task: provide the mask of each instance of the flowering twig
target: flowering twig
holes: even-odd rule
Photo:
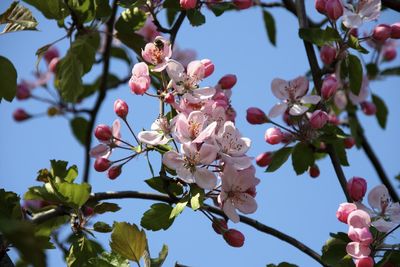
[[[268,234],[277,238],[295,247],[311,257],[323,266],[328,266],[323,263],[319,254],[301,242],[294,238],[278,230],[268,226],[258,221],[245,216],[240,215],[240,221],[245,224],[250,226],[259,231]],[[128,198],[137,199],[153,200],[160,201],[172,204],[176,202],[167,195],[134,191],[120,191],[118,192],[100,192],[92,194],[91,195],[88,201],[97,201],[113,199],[124,199]],[[58,206],[58,207],[35,215],[31,221],[36,224],[42,223],[52,218],[64,215],[69,213],[68,209],[62,206]],[[201,208],[213,214],[225,217],[224,213],[221,209],[205,204]]]

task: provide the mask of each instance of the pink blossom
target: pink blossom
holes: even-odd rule
[[[115,145],[119,145],[120,141],[113,138],[105,139],[104,137],[104,140],[99,140],[103,143],[92,148],[89,153],[91,157],[96,158],[102,157],[105,158],[109,158]],[[112,127],[110,128],[112,136],[113,137],[120,139],[121,138],[120,129],[121,127],[120,122],[117,118],[113,123]]]
[[[352,177],[347,183],[347,192],[348,190],[350,196],[354,201],[358,201],[362,200],[367,190],[367,183],[365,179],[360,177]]]
[[[142,142],[146,144],[154,146],[167,144],[170,140],[168,136],[170,133],[170,126],[168,120],[164,117],[156,119],[153,123],[152,123],[150,131],[142,131],[138,133],[138,139]]]
[[[374,261],[372,257],[365,257],[367,258],[356,259],[355,264],[356,262],[356,267],[373,267],[374,265]],[[386,266],[385,264],[384,266]]]
[[[313,112],[309,119],[311,128],[316,129],[321,129],[327,123],[328,119],[328,115],[325,111],[319,110],[317,110]]]
[[[185,67],[187,67],[190,62],[196,60],[197,54],[195,50],[191,49],[181,49],[176,45],[174,45],[174,47],[171,58],[179,62]]]
[[[342,90],[338,90],[335,95],[334,98],[334,103],[336,107],[340,110],[344,110],[346,107],[348,103],[347,97],[344,91]]]
[[[135,94],[142,95],[150,88],[151,79],[150,79],[148,67],[146,63],[142,62],[135,64],[132,70],[132,77],[130,78],[129,85],[131,89],[131,92]]]
[[[209,77],[214,71],[215,67],[212,61],[208,59],[202,59],[201,62],[203,65],[205,70],[204,77],[205,78]]]
[[[336,58],[336,49],[333,47],[329,45],[323,45],[320,51],[320,57],[323,63],[327,65],[330,65]]]
[[[348,233],[349,238],[353,241],[363,243],[361,244],[367,245],[371,244],[373,241],[373,237],[368,227],[358,228],[357,228],[350,226]]]
[[[218,148],[213,145],[205,143],[201,145],[200,150],[196,143],[186,143],[181,145],[181,153],[174,151],[169,151],[164,154],[162,161],[169,168],[175,170],[179,178],[188,183],[195,183],[202,188],[211,190],[217,185],[217,178],[213,172],[206,168],[200,165],[209,165],[216,159]]]
[[[269,117],[276,117],[284,113],[288,108],[290,115],[296,116],[304,114],[309,108],[302,104],[316,104],[321,100],[320,96],[314,95],[305,95],[308,90],[309,83],[306,77],[301,76],[293,80],[287,81],[280,79],[274,79],[271,84],[272,93],[279,99],[283,101],[277,104],[271,109],[269,113]]]
[[[197,4],[197,0],[180,0],[180,4],[181,8],[186,10],[195,8]]]
[[[346,252],[351,256],[356,259],[359,259],[366,258],[371,254],[371,250],[368,245],[363,244],[359,242],[351,242],[347,244],[346,248]]]
[[[336,216],[338,219],[340,221],[347,224],[347,222],[349,214],[357,209],[357,206],[353,203],[341,203],[336,213]]]
[[[361,1],[358,1],[355,7],[349,4],[345,5],[345,8],[343,18],[343,24],[348,28],[357,28],[361,26],[365,22],[376,20],[379,17],[381,8],[381,0],[365,0]]]
[[[219,194],[218,198],[218,202],[222,205],[223,212],[229,217],[229,219],[236,223],[240,220],[238,215],[236,209],[245,214],[249,214],[255,212],[257,208],[257,204],[255,200],[247,191],[252,188],[259,184],[260,180],[255,177],[255,168],[252,166],[246,169],[239,171],[234,168],[229,164],[224,167],[224,171],[221,175],[222,183],[220,196]]]
[[[190,142],[192,141],[196,143],[200,143],[215,134],[215,129],[218,123],[214,122],[207,126],[206,123],[206,116],[200,111],[193,111],[187,116],[182,113],[178,115],[175,124],[175,132],[174,134],[177,140],[182,143]]]
[[[154,72],[160,72],[166,68],[168,59],[172,56],[171,44],[161,36],[157,36],[154,41],[153,43],[147,43],[145,47],[142,51],[142,56],[145,61],[155,66],[153,69]]]
[[[351,212],[348,217],[347,223],[351,226],[355,228],[360,228],[369,227],[371,224],[371,219],[369,214],[363,210],[359,209],[356,210]]]
[[[273,127],[272,127],[268,129],[267,130],[265,133],[265,141],[270,144],[273,145],[278,144],[282,141],[283,137],[283,133],[282,132],[279,128]]]
[[[339,86],[339,83],[335,75],[331,75],[329,76],[323,80],[323,83],[321,89],[321,95],[325,100],[328,99],[335,94]]]

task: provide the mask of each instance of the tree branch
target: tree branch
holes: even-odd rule
[[[323,266],[328,266],[323,263],[319,254],[298,240],[273,228],[268,226],[248,217],[240,215],[240,221],[245,224],[261,232],[271,235],[295,247],[315,260]],[[114,199],[125,199],[127,198],[136,199],[155,200],[172,204],[176,202],[167,195],[134,191],[120,191],[118,192],[100,192],[92,194],[87,202]],[[32,218],[31,222],[38,224],[55,217],[65,215],[68,211],[66,207],[61,206],[41,213],[39,213]],[[201,207],[214,214],[225,217],[225,215],[222,210],[212,206],[205,204]]]
[[[347,180],[342,169],[335,150],[333,146],[330,143],[327,147],[328,153],[329,155],[336,174],[343,191],[346,198],[347,202],[353,202],[347,190]]]
[[[395,11],[400,12],[400,1],[398,0],[382,0],[382,4],[387,7]]]
[[[296,8],[296,4],[291,0],[282,0],[283,6],[290,12],[294,15],[299,18],[299,16],[298,12]],[[313,28],[316,27],[318,28],[325,24],[328,20],[326,19],[322,20],[321,22],[317,23],[311,20],[311,19],[306,16],[305,16],[305,20],[306,24]],[[303,14],[304,16],[305,14],[305,13]]]
[[[89,178],[90,166],[91,159],[89,154],[91,146],[93,131],[97,115],[99,111],[101,105],[105,98],[107,89],[107,84],[109,73],[109,67],[111,47],[113,36],[112,34],[117,10],[118,9],[117,0],[114,0],[113,3],[111,16],[107,22],[106,37],[105,47],[103,55],[103,70],[100,84],[99,89],[99,93],[95,104],[92,110],[89,122],[86,130],[85,149],[85,162],[84,169],[83,182],[88,182]]]

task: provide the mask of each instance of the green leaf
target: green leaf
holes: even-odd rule
[[[180,9],[180,5],[178,1],[174,0],[165,0],[163,4],[164,9],[165,8],[169,8]]]
[[[267,169],[266,168],[266,172],[273,172],[280,168],[287,160],[292,152],[293,148],[294,147],[284,147],[278,150],[273,153],[271,162]]]
[[[159,192],[164,194],[168,194],[168,192],[173,194],[176,196],[181,195],[183,192],[182,186],[178,185],[176,182],[163,179],[159,176],[158,176],[145,180],[146,184],[147,184],[152,188]]]
[[[45,236],[49,237],[52,232],[57,229],[61,227],[60,226],[65,224],[69,221],[70,217],[68,215],[64,215],[66,216],[63,216],[52,218],[41,223],[36,226],[35,233],[38,236]]]
[[[322,249],[322,254],[321,258],[324,263],[330,266],[343,267],[354,266],[352,259],[348,257],[346,250],[346,246],[351,241],[345,233],[338,233],[336,234],[331,234],[332,238],[328,240]]]
[[[310,42],[319,46],[322,46],[328,43],[336,41],[339,41],[341,38],[338,32],[335,30],[329,27],[325,29],[315,28],[299,29],[299,37],[305,41],[306,41]]]
[[[361,46],[358,38],[350,34],[349,37],[348,43],[349,47],[350,47],[364,54],[368,54],[369,52],[368,50]]]
[[[74,239],[69,250],[69,253],[66,259],[67,265],[69,267],[83,267],[90,266],[88,263],[88,259],[94,258],[103,251],[103,249],[100,244],[93,240],[88,239],[84,236],[75,238]]]
[[[179,11],[179,9],[172,8],[168,8],[167,10],[166,8],[166,13],[168,25],[171,26],[172,26],[174,21],[175,21],[175,18]]]
[[[195,9],[191,9],[187,11],[187,16],[190,23],[193,27],[199,26],[205,23],[206,22],[206,18],[205,17],[199,10]]]
[[[81,144],[84,146],[85,146],[86,140],[86,135],[88,127],[88,122],[85,118],[81,117],[74,117],[70,122],[70,124],[73,134],[75,137],[79,142]]]
[[[275,21],[271,13],[264,9],[263,10],[263,16],[265,28],[269,39],[272,45],[276,46],[276,30]]]
[[[150,209],[145,212],[141,220],[141,226],[148,230],[157,231],[162,229],[165,230],[169,228],[172,224],[174,220],[169,218],[172,210],[172,208],[170,205],[163,203],[157,203],[152,205]]]
[[[122,12],[115,25],[115,28],[119,33],[129,35],[129,34],[138,30],[143,27],[147,17],[146,13],[136,7],[137,8],[130,8],[126,9]]]
[[[50,202],[59,203],[63,203],[61,202],[67,201],[64,197],[54,190],[54,189],[50,183],[46,183],[42,186],[29,187],[28,191],[24,194],[24,199],[27,200],[42,200]]]
[[[117,30],[116,37],[125,45],[133,50],[135,53],[140,55],[141,53],[141,49],[144,48],[144,47],[146,43],[142,35],[140,35],[132,31],[128,32],[121,32]]]
[[[95,17],[99,19],[109,17],[111,14],[112,10],[110,6],[108,1],[100,0],[96,0],[94,1],[95,13]]]
[[[9,191],[5,191],[4,189],[0,189],[0,218],[9,219],[22,219],[22,216],[20,203],[20,199],[16,193]]]
[[[112,231],[113,229],[110,225],[104,222],[99,221],[97,222],[93,225],[94,231],[96,231],[102,233],[107,233]]]
[[[112,57],[119,59],[127,63],[128,66],[130,66],[132,62],[131,58],[125,50],[125,49],[118,47],[112,47],[110,53]]]
[[[81,25],[87,22],[88,22],[92,21],[95,17],[95,8],[94,1],[92,0],[68,0],[68,6],[72,11],[74,15],[75,21],[78,25]]]
[[[110,246],[113,252],[115,252],[128,259],[137,262],[139,262],[142,257],[147,245],[146,233],[142,230],[140,231],[136,225],[132,225],[128,223],[124,222],[119,223],[117,222],[113,224],[114,229],[111,235],[111,239]]]
[[[308,170],[308,168],[314,165],[314,159],[313,150],[308,143],[300,142],[294,147],[292,155],[292,164],[295,171],[297,175],[298,175],[302,174]]]
[[[10,6],[6,11],[6,12],[0,15],[0,24],[7,23],[2,32],[2,34],[6,33],[27,30],[37,30],[36,27],[38,23],[34,17],[29,9],[21,5],[17,2],[13,2]]]
[[[39,10],[47,19],[50,19],[61,20],[65,18],[69,15],[69,10],[63,0],[53,0],[49,1],[37,0],[22,0],[25,2],[33,6]]]
[[[349,54],[348,57],[348,68],[349,76],[350,88],[352,92],[356,95],[359,95],[361,88],[363,77],[363,71],[361,63],[358,57],[354,55]]]
[[[189,202],[188,197],[184,197],[184,198],[180,200],[180,201],[176,203],[174,208],[172,210],[170,214],[169,219],[173,219],[177,217],[180,213],[182,213],[185,208]]]
[[[148,267],[161,267],[165,260],[168,255],[168,246],[167,246],[164,244],[161,251],[160,250],[158,258],[152,258],[150,259],[151,263],[152,264]]]
[[[400,75],[400,66],[398,67],[388,68],[382,71],[380,74],[385,76],[394,75]]]
[[[103,214],[107,212],[115,212],[120,210],[121,209],[118,204],[106,202],[100,202],[102,203],[98,203],[94,208],[94,213],[99,214]]]
[[[216,17],[221,16],[224,12],[237,9],[236,8],[235,5],[231,2],[218,2],[211,4],[209,7]]]
[[[370,63],[366,65],[367,74],[369,79],[371,80],[376,78],[377,77],[379,73],[379,69],[377,65],[373,63]]]
[[[395,264],[400,262],[400,251],[392,250],[385,252],[382,259],[373,266],[379,267],[390,266],[397,266]]]
[[[273,264],[269,264],[265,267],[298,267],[297,265],[288,263],[286,262],[282,262],[277,265]]]
[[[9,102],[11,102],[15,96],[16,92],[17,84],[17,73],[11,61],[6,58],[2,56],[0,56],[0,89],[1,87],[0,94],[0,102],[3,98],[4,99]]]
[[[91,185],[90,185],[86,183],[80,184],[60,183],[56,183],[55,186],[57,190],[66,200],[65,203],[74,207],[78,208],[82,206],[86,203],[89,198],[91,190]]]
[[[130,267],[129,261],[120,255],[116,253],[110,253],[104,252],[97,258],[93,258],[89,260],[89,263],[96,267]]]
[[[190,193],[191,193],[190,204],[192,209],[195,210],[199,209],[203,204],[204,198],[205,193],[203,189],[194,184],[191,184]]]
[[[388,115],[388,109],[384,101],[378,96],[374,94],[372,94],[372,100],[375,105],[377,110],[376,113],[376,117],[381,128],[384,129],[386,128],[387,119]]]

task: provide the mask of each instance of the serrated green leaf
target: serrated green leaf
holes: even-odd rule
[[[299,37],[304,40],[310,42],[319,46],[323,46],[324,45],[335,41],[339,41],[341,38],[338,32],[335,30],[329,27],[325,29],[315,28],[299,29]]]
[[[113,224],[114,229],[111,235],[111,239],[110,246],[113,252],[115,252],[119,254],[127,259],[137,262],[139,262],[142,257],[147,245],[146,233],[142,230],[140,231],[136,225],[132,225],[128,223],[124,222],[119,223],[117,222]]]
[[[349,37],[348,43],[349,47],[350,47],[364,54],[368,54],[369,52],[368,50],[361,46],[358,38],[350,34]]]
[[[308,170],[308,168],[314,165],[314,159],[313,150],[308,143],[300,142],[294,147],[292,154],[292,164],[295,171],[297,175],[298,175],[302,174]]]
[[[42,200],[57,203],[61,203],[68,200],[66,198],[54,191],[54,189],[50,183],[46,183],[42,186],[29,187],[28,191],[24,194],[24,199],[27,200]]]
[[[273,172],[280,168],[288,159],[291,153],[292,153],[293,147],[284,147],[274,152],[272,155],[271,163],[270,164],[266,170],[266,172]]]
[[[10,6],[6,11],[6,12],[0,15],[0,24],[7,23],[2,32],[2,34],[6,33],[27,30],[35,30],[38,23],[34,17],[29,9],[21,5],[17,2],[13,2]]]
[[[379,124],[383,130],[384,128],[385,130],[386,126],[388,113],[388,109],[384,101],[378,96],[374,94],[372,94],[372,100],[376,107],[376,114],[375,114]]]
[[[185,208],[189,202],[188,197],[185,197],[175,204],[175,206],[172,210],[170,214],[169,219],[173,219],[177,217],[180,213],[182,213]]]
[[[146,184],[147,184],[152,188],[161,193],[166,194],[171,193],[175,195],[176,196],[181,195],[183,192],[182,186],[180,186],[174,182],[163,179],[159,176],[157,176],[152,178],[145,180]]]
[[[276,30],[275,21],[271,13],[264,9],[262,12],[263,14],[263,18],[266,31],[269,39],[272,45],[276,46]]]
[[[88,127],[88,120],[82,117],[74,117],[70,122],[70,126],[74,136],[79,142],[81,144],[84,146],[85,146],[86,140],[86,135]]]
[[[93,227],[94,231],[102,233],[107,233],[112,231],[113,229],[110,225],[104,222],[99,221],[97,222],[93,225]]]
[[[363,71],[361,63],[358,57],[354,55],[349,54],[348,57],[348,70],[349,78],[350,88],[353,94],[358,95],[359,95],[361,88],[363,77]]]
[[[66,200],[65,199],[66,204],[70,205],[74,207],[78,208],[82,206],[86,203],[90,196],[91,189],[91,185],[90,185],[86,183],[80,184],[60,183],[56,183],[55,185],[56,189]]]
[[[169,26],[172,26],[174,21],[175,21],[175,18],[179,11],[179,9],[171,8],[167,8],[166,11],[167,21]]]
[[[187,16],[189,21],[192,26],[196,27],[201,25],[205,23],[206,22],[206,18],[205,17],[199,10],[195,9],[191,9],[187,11]]]
[[[60,226],[65,224],[69,221],[70,217],[67,215],[63,216],[62,216],[49,219],[44,222],[37,225],[36,226],[35,234],[38,236],[45,236],[49,237],[52,232],[57,229],[61,227]]]
[[[89,260],[89,263],[96,267],[130,267],[129,261],[120,255],[116,253],[110,253],[104,252],[97,258],[93,258]]]
[[[163,4],[164,9],[165,8],[169,8],[180,9],[180,5],[178,1],[172,0],[165,0]]]
[[[36,8],[48,19],[62,20],[63,19],[69,15],[69,10],[63,0],[53,0],[49,1],[37,0],[22,0],[25,2],[35,7]]]
[[[126,9],[122,12],[115,25],[115,29],[121,34],[128,35],[138,30],[143,27],[147,17],[146,13],[139,9],[140,8],[134,7],[136,8],[130,8]]]
[[[115,212],[120,210],[121,209],[118,204],[106,202],[101,202],[94,206],[94,213],[99,214],[103,214],[107,212]]]
[[[88,239],[84,236],[81,237],[74,237],[74,239],[69,250],[69,253],[66,259],[67,265],[69,267],[85,267],[90,266],[88,263],[88,259],[94,258],[98,256],[98,255],[104,251],[100,244],[93,240]]]
[[[11,102],[15,96],[16,92],[17,84],[17,72],[11,61],[6,58],[2,56],[0,56],[0,89],[1,87],[0,94],[0,102],[3,98],[4,99],[9,102]]]
[[[165,230],[169,228],[172,224],[174,220],[169,218],[170,214],[171,214],[172,208],[170,205],[163,203],[157,203],[152,205],[150,209],[145,212],[141,220],[141,226],[148,230],[155,231],[161,230],[161,229]]]
[[[110,6],[108,1],[100,0],[96,0],[94,1],[95,13],[95,17],[101,19],[101,18],[105,18],[111,15],[112,10]]]

